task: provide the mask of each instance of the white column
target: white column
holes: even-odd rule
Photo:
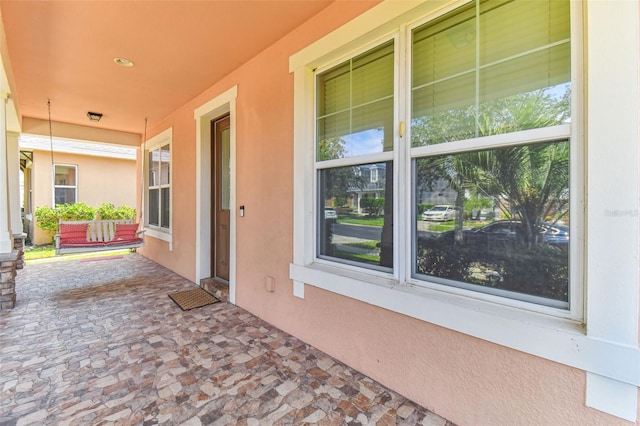
[[[15,132],[7,132],[7,160],[9,195],[10,232],[14,235],[21,235],[23,232],[20,198],[20,161],[19,138],[19,134]]]
[[[9,206],[8,167],[6,125],[6,109],[7,93],[0,93],[0,254],[13,252],[13,242],[9,221],[10,217]]]

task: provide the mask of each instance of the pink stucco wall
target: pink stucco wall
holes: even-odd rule
[[[234,72],[161,122],[150,123],[150,137],[173,126],[174,213],[173,250],[169,251],[167,243],[149,239],[142,253],[190,279],[195,279],[195,173],[196,165],[194,109],[233,86],[238,85],[237,112],[237,205],[246,205],[246,217],[237,217],[237,304],[258,316],[341,360],[448,419],[460,424],[522,425],[595,424],[629,424],[623,420],[585,407],[585,372],[516,351],[308,286],[303,300],[294,297],[287,271],[292,260],[293,160],[293,77],[288,71],[289,56],[372,6],[375,2],[351,2],[349,13],[332,6]],[[276,292],[266,292],[264,283],[267,276],[275,277]]]

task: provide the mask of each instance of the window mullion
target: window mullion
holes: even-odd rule
[[[475,128],[475,138],[479,137],[478,118],[479,113],[480,109],[480,2],[476,2],[475,9],[475,80],[475,115],[476,119]]]
[[[410,132],[408,132],[410,120],[408,104],[409,94],[408,51],[408,45],[409,39],[407,25],[401,25],[396,39],[395,78],[395,106],[396,115],[394,123],[395,127],[394,131],[396,142],[394,153],[395,167],[394,188],[395,194],[394,217],[397,218],[394,225],[395,268],[397,277],[400,282],[405,282],[410,275],[411,255],[411,237],[412,233],[411,220],[412,203],[411,190],[411,183],[409,179],[410,159],[409,153],[410,145]],[[400,125],[405,129],[401,134]]]

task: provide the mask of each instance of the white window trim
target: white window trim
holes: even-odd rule
[[[396,32],[398,28],[423,17],[452,10],[467,1],[417,2],[382,2],[382,3],[290,57],[289,69],[294,75],[294,252],[290,272],[295,297],[304,298],[304,285],[310,285],[530,354],[586,371],[587,377],[586,405],[631,421],[636,421],[638,393],[640,382],[640,351],[638,347],[639,275],[637,263],[640,253],[638,245],[639,177],[638,173],[639,107],[640,92],[636,73],[640,62],[638,50],[638,4],[634,2],[572,2],[572,17],[584,18],[586,34],[573,34],[573,40],[589,40],[588,46],[573,46],[573,50],[586,48],[586,62],[582,69],[572,71],[583,73],[586,98],[582,100],[582,90],[574,90],[574,97],[589,118],[585,128],[579,118],[573,120],[573,137],[587,135],[585,162],[572,161],[572,176],[586,176],[589,198],[573,208],[586,214],[575,214],[577,220],[583,220],[585,233],[572,240],[572,244],[585,247],[584,257],[574,256],[570,269],[583,272],[585,311],[583,315],[586,327],[579,321],[518,309],[518,303],[508,306],[413,285],[402,277],[392,278],[318,262],[314,257],[315,240],[314,215],[314,176],[308,170],[314,170],[314,70],[374,40]],[[605,260],[615,259],[615,266],[605,265]],[[612,34],[610,22],[618,22]],[[612,234],[625,237],[611,239]]]
[[[144,222],[145,235],[168,242],[172,249],[172,239],[173,219],[174,215],[173,208],[173,178],[174,172],[172,137],[174,128],[170,127],[153,137],[147,140],[145,145],[143,154],[144,162],[144,187],[142,204],[144,208],[145,213],[143,218]],[[147,224],[148,220],[149,208],[148,204],[149,178],[149,167],[148,152],[168,144],[170,145],[170,180],[169,185],[170,189],[170,212],[169,229]]]
[[[238,94],[237,84],[198,107],[194,111],[196,138],[196,235],[195,243],[196,257],[195,273],[196,282],[211,276],[211,232],[210,204],[211,198],[211,120],[229,113],[230,121],[230,209],[232,213],[230,217],[230,247],[229,302],[235,305],[236,285],[237,246],[236,237],[237,217],[235,213],[237,204],[236,195],[237,154],[236,145],[236,101]]]
[[[55,209],[56,204],[55,197],[55,188],[75,188],[75,194],[74,198],[75,198],[74,204],[79,202],[78,199],[79,170],[78,165],[58,163],[54,163],[52,171],[52,205]],[[58,166],[64,167],[75,168],[75,172],[76,184],[74,185],[55,185],[55,171]]]

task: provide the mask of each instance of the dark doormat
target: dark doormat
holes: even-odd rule
[[[219,302],[219,300],[201,288],[183,291],[168,294],[169,297],[184,311],[205,306]]]

